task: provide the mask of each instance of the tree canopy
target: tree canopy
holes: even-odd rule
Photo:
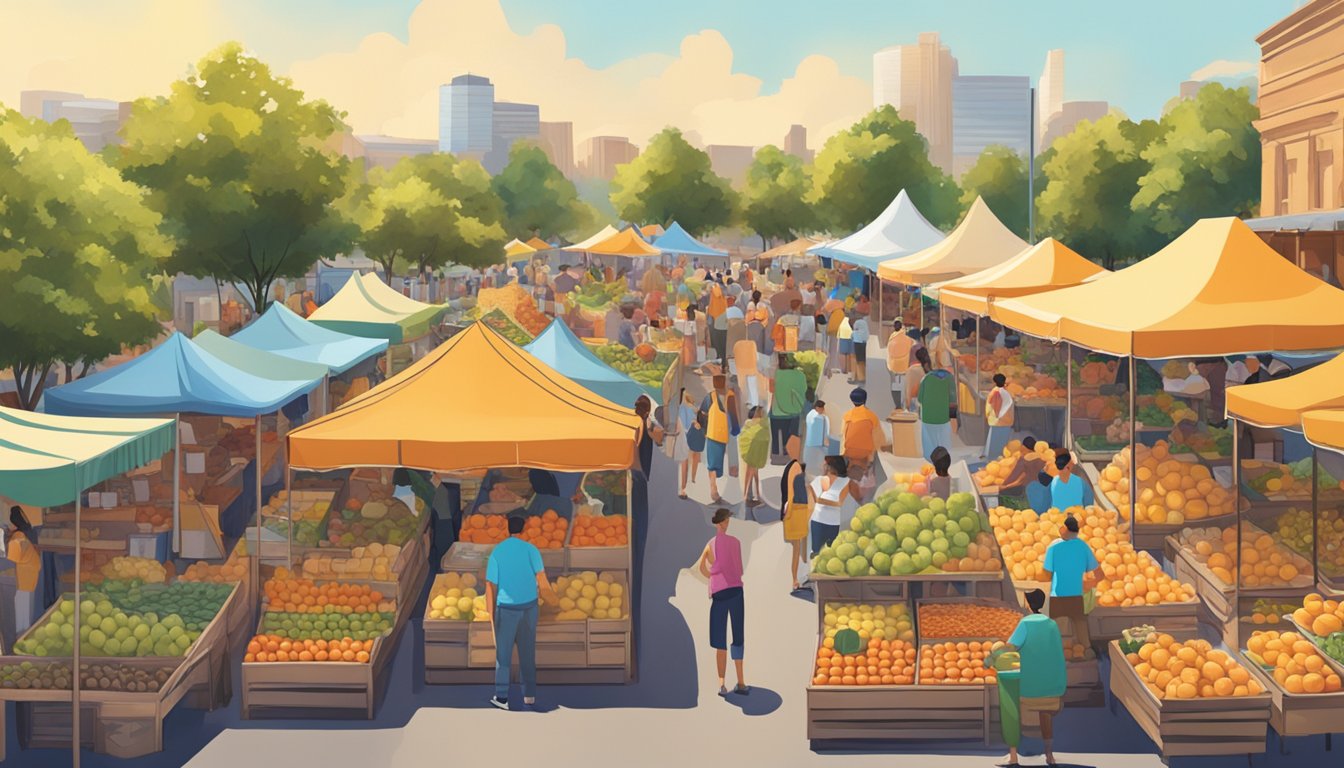
[[[523,238],[534,233],[547,240],[562,235],[573,235],[586,229],[596,214],[580,199],[577,188],[549,159],[543,150],[534,144],[520,141],[512,146],[506,167],[491,180],[491,187],[501,200],[508,233]]]
[[[172,84],[170,96],[136,100],[124,130],[125,143],[112,153],[126,178],[151,189],[151,203],[162,213],[178,243],[168,269],[245,286],[258,313],[266,310],[271,283],[278,277],[302,277],[318,259],[347,251],[354,230],[331,207],[348,189],[348,161],[326,145],[343,128],[342,115],[322,100],[307,100],[288,78],[276,76],[266,64],[244,52],[238,43],[227,43],[200,61],[193,75]]]
[[[927,142],[916,131],[914,124],[900,118],[894,108],[888,105],[873,110],[849,128],[830,137],[816,156],[813,170],[814,186],[808,201],[816,205],[824,223],[837,233],[853,231],[869,223],[904,189],[924,216],[937,227],[948,228],[956,222],[960,214],[960,193],[955,182],[929,161]]]
[[[1003,224],[1024,240],[1029,237],[1028,166],[1025,158],[1006,146],[997,145],[986,148],[976,162],[961,178],[962,195],[960,201],[962,208],[968,208],[977,197],[981,197]],[[1042,169],[1042,158],[1038,158],[1036,168],[1036,182],[1033,190],[1038,199],[1047,182]]]
[[[612,184],[611,201],[618,215],[626,221],[643,224],[656,223],[666,227],[675,221],[693,235],[701,235],[727,225],[732,220],[735,207],[735,195],[728,181],[713,172],[708,155],[687,142],[677,128],[666,128],[651,139],[647,148],[632,162],[619,166]]]
[[[814,231],[816,227],[815,211],[806,199],[811,187],[810,175],[800,158],[786,153],[771,144],[758,150],[748,171],[742,199],[742,215],[744,223],[761,238],[763,248],[768,247],[767,241],[781,238],[792,239],[800,233]]]
[[[123,179],[99,157],[90,154],[65,122],[51,125],[7,110],[0,114],[0,264],[0,365],[13,369],[21,408],[36,407],[48,373],[57,362],[89,364],[121,351],[123,346],[145,343],[161,332],[153,297],[173,244],[160,230],[161,216],[145,204],[145,191]]]

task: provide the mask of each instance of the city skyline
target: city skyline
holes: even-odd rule
[[[974,28],[960,23],[965,13],[908,7],[894,20],[890,9],[867,8],[876,23],[840,30],[824,15],[796,25],[802,4],[787,2],[773,14],[734,14],[706,7],[692,22],[664,23],[667,8],[616,8],[603,0],[581,0],[591,13],[564,14],[557,7],[525,0],[392,0],[371,6],[343,0],[324,4],[301,0],[271,9],[254,2],[177,4],[156,0],[128,0],[113,13],[68,0],[57,0],[23,12],[27,29],[0,50],[0,101],[17,107],[18,90],[66,90],[114,100],[161,94],[197,59],[226,39],[237,39],[309,93],[344,109],[354,134],[430,138],[437,135],[438,86],[464,71],[486,74],[511,101],[537,104],[547,121],[573,122],[575,142],[596,135],[625,135],[638,144],[668,124],[700,136],[705,144],[763,146],[797,123],[807,128],[816,147],[872,106],[872,53],[937,31],[968,73],[1037,77],[1047,51],[1060,47],[1057,30],[1080,12],[1052,2],[1024,20],[1032,31],[1009,46],[984,30],[1003,10],[978,1]],[[1156,117],[1184,80],[1238,76],[1254,69],[1254,36],[1293,7],[1289,0],[1275,0],[1235,13],[1213,13],[1211,5],[1162,6],[1165,22],[1158,30],[1147,23],[1143,42],[1133,36],[1139,24],[1126,18],[1069,41],[1069,99],[1102,99],[1134,117]],[[1161,58],[1166,73],[1152,73],[1142,51],[1162,44],[1195,19],[1202,19],[1199,36],[1185,35],[1181,49]],[[782,16],[794,18],[793,31],[766,44],[743,35],[735,15],[756,18],[773,30]],[[616,34],[643,19],[657,21],[638,35]],[[1112,33],[1106,46],[1088,44],[1092,36]],[[1140,1],[1133,16],[1159,6]],[[997,37],[1011,37],[1014,25],[1005,25]],[[357,86],[369,79],[381,83],[377,89]],[[596,45],[594,36],[604,33],[609,45]]]

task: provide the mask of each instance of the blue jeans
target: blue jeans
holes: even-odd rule
[[[497,605],[495,612],[496,666],[495,675],[495,690],[497,698],[506,699],[509,693],[513,648],[517,645],[524,698],[534,698],[536,693],[536,662],[535,657],[538,616],[538,604],[534,601],[528,604],[514,605]]]
[[[732,659],[741,661],[744,657],[744,633],[745,607],[742,587],[732,587],[715,592],[711,597],[710,622],[710,646],[717,650],[729,650]],[[732,643],[730,647],[727,637],[730,623],[732,631]]]
[[[809,524],[812,544],[811,549],[811,553],[813,557],[817,556],[821,549],[831,544],[838,535],[840,526],[820,523],[815,520],[810,520]]]
[[[985,455],[988,459],[993,460],[1001,457],[1003,450],[1011,436],[1012,430],[1012,426],[988,426],[987,433],[985,451]]]
[[[950,421],[939,424],[931,424],[921,421],[921,449],[927,460],[935,447],[942,446],[950,451],[952,434]]]

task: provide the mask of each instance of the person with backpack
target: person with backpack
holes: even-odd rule
[[[786,354],[780,354],[771,393],[769,406],[771,434],[771,454],[777,457],[781,456],[789,439],[799,433],[799,421],[806,406],[807,396],[807,383],[805,374],[795,366],[792,358]]]
[[[942,447],[950,451],[952,444],[952,412],[956,382],[949,372],[932,360],[925,348],[916,353],[921,364],[927,366],[928,362],[933,362],[932,368],[920,380],[913,395],[920,405],[919,418],[921,426],[921,447],[925,457],[929,458],[936,447]]]
[[[731,439],[741,429],[738,420],[736,399],[727,387],[727,375],[717,374],[712,377],[713,388],[701,404],[698,420],[705,425],[705,440],[706,468],[708,469],[712,503],[722,502],[718,487],[718,479],[724,475],[725,461]]]

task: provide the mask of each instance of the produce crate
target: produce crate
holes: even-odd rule
[[[376,640],[369,663],[325,662],[270,662],[242,664],[243,698],[241,712],[243,719],[373,719],[378,698],[386,687],[392,661],[415,600],[398,600],[392,630]],[[385,594],[400,594],[403,589],[416,596],[428,574],[427,564],[422,557],[410,563],[411,570],[397,584],[351,581],[379,586]]]
[[[1006,609],[1022,616],[1026,615],[1021,609],[1004,601],[1000,600],[977,597],[941,597],[916,600],[915,605],[916,626],[919,642],[923,644],[927,641],[938,642],[966,640],[979,640],[1006,641],[1008,637],[988,637],[980,636],[972,637],[950,636],[926,636],[924,628],[921,624],[919,614],[922,608],[929,605],[946,604],[952,604],[966,606],[977,606]]]
[[[489,555],[494,545],[458,541],[451,544],[441,560],[441,570],[449,570],[461,572],[471,572],[483,577]],[[557,573],[567,570],[567,558],[566,549],[540,549],[543,564],[548,573]],[[628,564],[620,568],[627,568]]]
[[[1238,660],[1271,696],[1270,725],[1281,737],[1291,737],[1344,732],[1344,692],[1309,694],[1291,694],[1284,690],[1274,678],[1272,672],[1264,669],[1249,657],[1244,649],[1238,651]],[[1340,665],[1328,656],[1322,654],[1330,668],[1338,674],[1344,674]]]
[[[1117,641],[1109,643],[1110,672],[1110,688],[1115,699],[1123,704],[1165,758],[1181,756],[1210,756],[1264,753],[1272,700],[1268,692],[1246,697],[1204,699],[1158,699],[1142,682],[1121,651]]]
[[[996,686],[916,686],[807,686],[807,736],[814,749],[841,749],[856,743],[880,741],[976,740],[989,743],[990,697],[988,690]]]
[[[1197,636],[1200,600],[1196,599],[1183,603],[1171,603],[1153,606],[1111,607],[1097,606],[1087,617],[1090,635],[1094,646],[1118,639],[1126,628],[1150,624],[1159,632],[1169,634],[1178,639],[1188,639]]]

